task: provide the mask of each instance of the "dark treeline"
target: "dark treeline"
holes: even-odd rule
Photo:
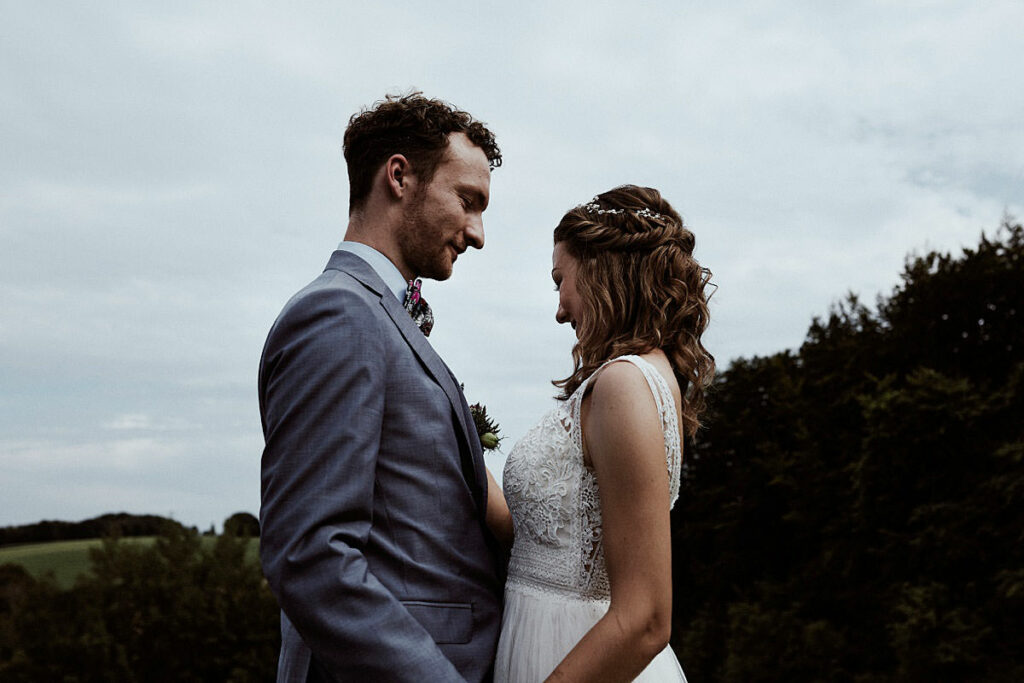
[[[1024,500],[1024,312],[1024,229],[1008,222],[991,238],[955,257],[933,253],[908,260],[900,287],[869,309],[852,295],[812,325],[800,350],[736,361],[715,382],[707,427],[686,450],[684,486],[673,515],[674,605],[673,644],[691,681],[1024,681]],[[93,553],[93,572],[65,592],[11,564],[0,568],[0,681],[273,681],[279,626],[273,599],[246,547],[259,525],[245,514],[231,517],[215,542],[203,544],[196,530],[171,524],[152,547],[108,541]]]
[[[279,640],[277,607],[252,552],[253,537],[232,531],[238,527],[225,522],[226,532],[215,539],[203,539],[195,529],[175,524],[164,525],[153,545],[125,543],[109,536],[91,554],[92,570],[68,590],[60,590],[52,580],[32,578],[20,565],[0,565],[0,681],[15,683],[51,681],[111,683],[212,681],[274,681]]]
[[[46,521],[25,525],[0,527],[0,547],[8,545],[29,543],[98,538],[109,536],[136,537],[158,535],[168,524],[182,526],[177,522],[157,515],[137,515],[122,512],[107,514],[78,522],[58,521]]]
[[[715,382],[707,428],[691,446],[685,485],[674,513],[674,645],[692,681],[1024,681],[1024,468],[1024,232],[1007,220],[995,236],[956,256],[933,253],[908,260],[900,285],[871,310],[852,295],[811,326],[800,350],[734,362]]]

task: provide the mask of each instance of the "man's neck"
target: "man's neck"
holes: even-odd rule
[[[407,281],[413,278],[414,274],[409,273],[399,257],[400,252],[392,237],[393,231],[389,230],[387,225],[377,222],[371,223],[359,214],[353,214],[350,218],[348,227],[343,240],[364,244],[378,251],[391,261]]]

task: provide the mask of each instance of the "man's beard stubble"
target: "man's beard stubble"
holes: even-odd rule
[[[427,278],[442,281],[447,279],[452,275],[453,265],[448,257],[447,248],[448,242],[444,239],[442,230],[436,228],[427,217],[424,209],[425,197],[418,195],[406,214],[403,223],[401,233],[401,243],[405,262],[413,272],[413,277]]]

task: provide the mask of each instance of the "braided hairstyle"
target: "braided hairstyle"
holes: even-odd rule
[[[712,274],[692,257],[696,239],[670,204],[653,188],[624,185],[600,194],[592,201],[567,211],[554,231],[554,244],[560,243],[577,260],[576,285],[585,314],[577,322],[579,337],[573,348],[574,371],[569,377],[552,383],[563,390],[559,398],[565,400],[607,360],[625,354],[642,354],[661,348],[670,361],[683,394],[683,432],[691,437],[700,426],[699,417],[705,406],[704,391],[714,375],[714,358],[700,341],[709,319],[706,290]]]

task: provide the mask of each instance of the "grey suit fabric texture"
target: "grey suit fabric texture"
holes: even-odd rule
[[[500,627],[505,555],[485,525],[486,474],[470,411],[457,381],[383,281],[364,260],[349,252],[335,251],[323,273],[288,301],[269,333],[260,364],[259,395],[265,442],[261,478],[261,563],[281,610],[282,642],[277,681],[489,681]]]

